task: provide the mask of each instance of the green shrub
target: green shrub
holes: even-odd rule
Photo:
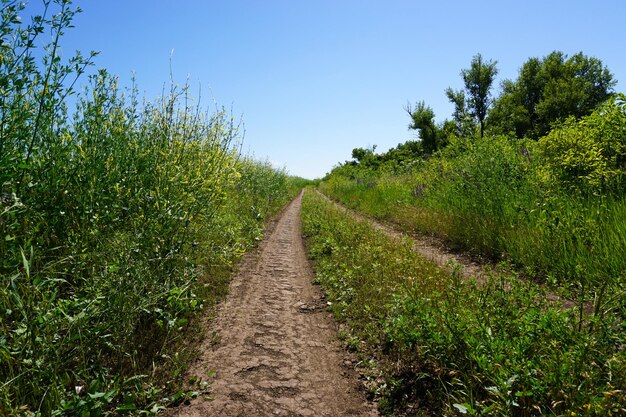
[[[540,173],[550,188],[589,195],[612,193],[624,195],[624,181],[626,170],[626,96],[619,94],[613,97],[605,104],[601,106],[590,115],[578,120],[570,118],[539,141],[539,151],[543,162]]]

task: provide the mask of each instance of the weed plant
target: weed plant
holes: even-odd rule
[[[241,137],[237,121],[225,111],[206,112],[193,103],[186,87],[172,87],[168,94],[153,103],[139,101],[136,89],[120,90],[116,78],[101,70],[89,77],[87,85],[77,96],[73,84],[90,66],[94,55],[61,59],[60,49],[61,34],[70,28],[75,11],[68,0],[45,1],[45,12],[28,25],[20,23],[21,2],[2,0],[0,69],[0,416],[101,415],[126,412],[149,413],[162,409],[163,388],[180,375],[189,355],[182,340],[190,317],[225,292],[229,267],[261,235],[264,219],[284,205],[298,184],[281,171],[239,156],[236,146]],[[40,61],[34,44],[50,32],[53,36]],[[66,104],[68,96],[75,96],[76,109],[70,113]]]
[[[412,251],[410,242],[394,240],[362,221],[358,221],[313,192],[306,192],[302,208],[303,227],[310,256],[315,261],[316,277],[332,303],[331,309],[350,332],[350,346],[359,350],[363,362],[377,362],[380,381],[373,389],[380,397],[380,409],[388,415],[463,415],[520,416],[550,415],[561,416],[585,415],[590,416],[620,415],[625,413],[626,356],[624,352],[623,325],[615,316],[592,320],[594,325],[580,330],[577,310],[566,310],[546,304],[544,291],[534,284],[494,274],[482,285],[461,278],[461,273],[447,274]]]

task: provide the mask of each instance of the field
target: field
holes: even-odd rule
[[[321,283],[349,300],[336,312],[354,331],[351,337],[368,341],[363,354],[376,358],[381,350],[392,365],[380,371],[384,381],[383,404],[390,404],[391,413],[417,402],[444,414],[497,415],[618,415],[623,412],[624,327],[626,295],[626,217],[624,191],[625,96],[617,94],[589,115],[560,123],[539,141],[503,135],[452,137],[448,145],[433,155],[425,155],[419,146],[411,151],[423,157],[406,158],[406,144],[382,154],[356,148],[352,161],[337,166],[319,185],[319,189],[334,200],[412,236],[434,240],[451,251],[465,253],[492,271],[487,283],[464,280],[460,274],[433,279],[433,272],[421,272],[418,266],[401,266],[406,252],[396,245],[380,250],[382,237],[365,226],[360,227],[315,196],[305,217]],[[353,306],[367,306],[367,313],[353,310]],[[550,302],[559,298],[559,306]]]

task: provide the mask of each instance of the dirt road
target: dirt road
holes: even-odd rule
[[[312,284],[313,275],[307,260],[302,242],[299,215],[301,200],[300,195],[284,211],[274,228],[255,253],[245,258],[232,282],[229,295],[209,329],[213,336],[208,336],[202,347],[202,356],[192,369],[190,377],[211,382],[209,393],[192,401],[190,405],[182,406],[170,415],[188,416],[377,416],[376,408],[364,399],[364,394],[358,390],[358,384],[354,371],[346,363],[345,353],[336,339],[336,326],[317,287]]]

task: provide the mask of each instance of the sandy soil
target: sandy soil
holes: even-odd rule
[[[210,381],[208,390],[190,403],[168,411],[167,416],[377,416],[375,405],[366,401],[364,393],[359,389],[358,377],[336,337],[337,327],[326,308],[326,302],[317,287],[312,284],[313,276],[302,242],[299,215],[301,200],[301,194],[283,212],[275,226],[255,253],[249,255],[245,258],[231,284],[229,296],[221,307],[215,320],[207,325],[207,337],[201,348],[203,352],[187,378]]]

